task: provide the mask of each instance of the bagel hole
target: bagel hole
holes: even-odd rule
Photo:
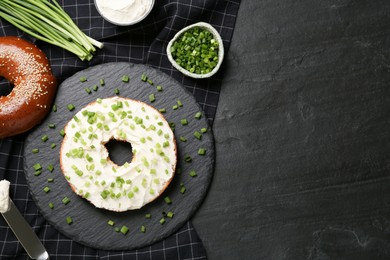
[[[14,86],[13,87],[13,83],[12,85],[11,82],[6,79],[2,77],[1,79],[0,77],[0,96],[5,96],[9,95],[12,91]]]
[[[123,166],[126,162],[131,163],[133,156],[131,143],[114,139],[112,139],[106,143],[105,146],[109,154],[109,159],[114,163],[119,166]]]

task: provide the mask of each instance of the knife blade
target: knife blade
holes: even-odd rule
[[[43,260],[49,259],[49,256],[45,248],[31,227],[24,218],[19,211],[11,199],[10,201],[10,210],[2,214],[6,222],[7,222],[11,229],[26,251],[30,258],[34,259]]]

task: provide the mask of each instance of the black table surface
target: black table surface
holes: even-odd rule
[[[310,0],[295,1],[279,0],[242,0],[230,50],[225,60],[226,72],[213,128],[216,142],[216,165],[213,180],[207,197],[193,219],[193,223],[206,248],[209,259],[390,259],[390,14],[390,1]]]

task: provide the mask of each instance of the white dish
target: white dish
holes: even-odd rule
[[[127,26],[135,24],[141,21],[149,15],[154,6],[155,0],[134,0],[130,1],[116,0],[112,0],[105,2],[107,0],[94,0],[95,6],[100,15],[107,21],[113,24],[121,26]]]
[[[166,48],[168,58],[171,63],[174,67],[185,75],[189,77],[195,78],[197,79],[208,78],[214,75],[219,69],[222,63],[224,56],[224,50],[222,38],[215,28],[211,25],[207,23],[203,22],[200,22],[193,24],[184,28],[177,33],[175,35],[168,44],[167,49]],[[194,27],[198,27],[206,29],[212,33],[214,37],[218,42],[219,47],[218,54],[218,62],[215,68],[210,72],[206,74],[201,74],[193,73],[180,66],[174,59],[172,56],[171,51],[172,44],[186,31]]]

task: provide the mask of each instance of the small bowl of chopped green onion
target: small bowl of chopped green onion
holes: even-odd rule
[[[168,44],[167,49],[167,55],[169,60],[175,68],[187,76],[199,79],[210,77],[216,73],[219,69],[223,60],[224,54],[224,49],[221,37],[213,26],[204,22],[199,22],[186,27],[179,31]]]

